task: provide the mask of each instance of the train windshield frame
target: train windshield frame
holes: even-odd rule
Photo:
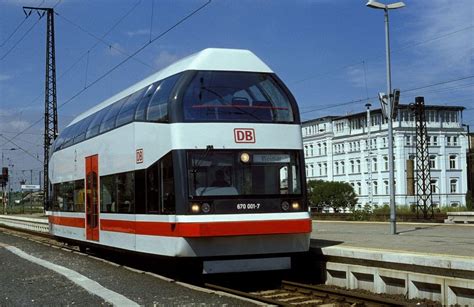
[[[302,179],[300,153],[296,151],[282,150],[254,150],[250,151],[232,150],[194,150],[187,152],[188,182],[188,193],[191,198],[208,197],[220,197],[231,198],[235,197],[288,196],[301,196]]]
[[[299,121],[297,108],[293,96],[279,79],[272,73],[225,71],[194,71],[192,76],[182,90],[183,120],[187,122],[235,122],[280,123],[295,123]]]

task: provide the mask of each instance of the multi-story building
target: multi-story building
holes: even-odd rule
[[[389,203],[389,171],[387,121],[382,114],[381,109],[368,111],[344,116],[328,116],[307,121],[302,124],[302,130],[307,180],[341,181],[350,183],[357,194],[360,206],[366,204],[380,206]],[[435,206],[452,206],[465,205],[465,198],[467,191],[467,160],[468,136],[462,124],[462,115],[463,107],[449,106],[426,106],[426,123],[428,136],[429,158],[431,181],[432,201]],[[416,130],[414,114],[408,105],[401,105],[393,124],[394,169],[395,179],[395,201],[397,205],[409,205],[416,204]],[[366,125],[370,116],[370,125]]]

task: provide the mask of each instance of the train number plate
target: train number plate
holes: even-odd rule
[[[236,206],[237,210],[258,210],[261,206],[261,204],[259,203],[238,203]]]

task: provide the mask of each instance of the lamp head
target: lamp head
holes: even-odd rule
[[[402,8],[406,5],[402,2],[399,2],[388,4],[387,5],[373,0],[369,0],[366,4],[368,7],[376,9],[382,9],[386,10],[391,9],[397,9]]]

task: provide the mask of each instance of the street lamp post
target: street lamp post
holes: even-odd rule
[[[391,94],[392,90],[391,85],[391,76],[390,53],[389,24],[389,20],[388,11],[391,9],[397,9],[402,8],[406,5],[402,2],[398,2],[390,4],[384,4],[370,0],[365,6],[376,9],[384,9],[385,29],[386,58],[387,98],[386,100],[388,112],[386,112],[388,120],[388,138],[389,172],[390,209],[390,233],[393,235],[397,234],[396,229],[396,220],[395,197],[394,172],[393,138],[393,126],[394,104],[393,97]]]
[[[4,189],[5,189],[4,183],[2,183],[1,189],[2,201],[2,205],[4,215],[6,213],[6,209],[7,203],[5,200],[6,194]],[[0,169],[4,167],[4,151],[13,151],[17,149],[15,148],[9,148],[7,149],[1,149],[1,165]],[[9,191],[10,184],[8,182],[8,199],[10,198],[10,194]],[[9,160],[8,156],[7,159],[8,160]]]

